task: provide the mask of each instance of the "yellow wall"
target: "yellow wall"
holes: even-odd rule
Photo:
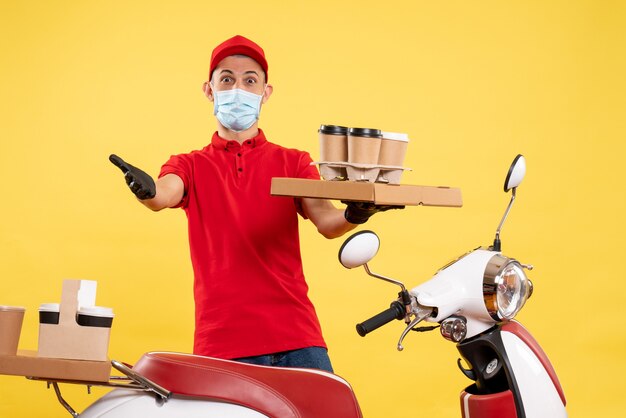
[[[383,244],[372,270],[403,280],[411,287],[429,278],[438,267],[460,253],[489,242],[509,198],[500,189],[510,161],[518,152],[527,156],[528,172],[502,236],[504,253],[534,265],[535,294],[519,317],[551,357],[567,396],[570,416],[623,417],[626,333],[620,319],[625,293],[620,260],[623,249],[625,200],[621,166],[624,154],[625,114],[625,3],[616,1],[300,1],[3,1],[0,5],[0,171],[3,200],[0,219],[0,303],[27,307],[20,349],[37,348],[37,305],[59,300],[62,278],[85,278],[99,281],[98,304],[116,309],[109,355],[131,363],[147,350],[191,351],[192,340],[192,278],[186,238],[186,221],[182,210],[153,214],[136,203],[106,156],[114,152],[155,175],[169,155],[204,147],[215,127],[211,107],[200,92],[213,46],[238,32],[257,41],[266,49],[275,94],[262,112],[261,124],[272,141],[311,151],[314,160],[318,155],[316,130],[321,123],[371,127],[410,133],[405,183],[461,187],[464,197],[463,209],[413,207],[374,217],[367,227],[379,233]],[[388,305],[397,289],[340,266],[335,256],[342,240],[325,241],[308,222],[301,225],[305,268],[337,373],[352,382],[366,417],[458,417],[458,393],[468,382],[456,368],[457,349],[437,334],[409,335],[404,353],[394,350],[402,325],[397,322],[363,339],[356,335],[353,325]],[[0,379],[0,417],[68,416],[44,384],[4,375]],[[67,399],[80,410],[104,391],[88,396],[82,388],[66,387]]]

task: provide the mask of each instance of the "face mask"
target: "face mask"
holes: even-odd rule
[[[231,89],[233,90],[214,91],[214,114],[224,127],[235,132],[241,132],[251,127],[259,117],[261,103],[263,96],[252,93],[239,89]]]

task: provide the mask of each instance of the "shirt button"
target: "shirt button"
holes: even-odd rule
[[[237,156],[240,157],[243,155],[240,153],[238,153]]]
[[[243,171],[243,168],[238,168],[238,171],[241,172]]]

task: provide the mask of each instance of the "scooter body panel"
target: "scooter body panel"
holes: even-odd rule
[[[550,378],[562,401],[563,405],[566,405],[565,395],[555,371],[547,356],[536,340],[534,338],[518,321],[510,321],[502,326],[502,331],[505,332],[511,333],[520,338],[527,347],[531,349],[534,354],[541,363]]]
[[[202,399],[179,397],[175,395],[166,402],[158,401],[155,396],[148,393],[131,390],[117,389],[99,399],[82,413],[80,414],[80,418],[126,418],[130,417],[169,418],[199,418],[218,417],[241,418],[268,418],[267,416],[256,411],[239,405]]]
[[[437,308],[437,315],[426,319],[427,322],[439,322],[452,315],[461,315],[467,317],[467,339],[491,328],[495,323],[485,306],[483,296],[482,280],[475,280],[475,276],[482,278],[487,264],[497,252],[482,249],[478,249],[469,253],[440,271],[428,281],[412,289],[410,293],[416,297],[419,305]]]
[[[472,378],[476,382],[461,393],[461,406],[465,418],[489,418],[493,416],[524,418],[560,418],[567,417],[565,406],[565,398],[555,373],[547,357],[531,335],[516,320],[499,325],[475,338],[464,341],[457,346],[461,354],[471,367]]]
[[[544,417],[559,418],[567,417],[564,399],[560,385],[556,385],[551,374],[546,367],[547,358],[540,358],[519,336],[512,332],[502,331],[501,336],[511,368],[518,386],[526,418],[540,418]]]
[[[461,406],[462,418],[518,418],[512,393],[510,390],[505,391],[493,394],[477,395],[464,391],[461,394]]]

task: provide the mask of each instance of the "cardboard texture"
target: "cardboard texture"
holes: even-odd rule
[[[46,358],[39,357],[36,351],[19,350],[16,355],[0,355],[0,374],[32,377],[56,380],[63,380],[93,382],[108,382],[111,374],[111,364],[107,361],[89,361]]]
[[[106,361],[111,328],[82,326],[77,324],[76,317],[79,306],[93,306],[95,302],[95,296],[96,282],[83,280],[64,280],[60,308],[59,324],[40,324],[38,353],[39,357],[81,360]]]
[[[344,181],[333,181],[287,178],[273,178],[271,185],[271,194],[275,196],[285,196],[332,199],[339,200],[372,202],[376,204],[402,205],[413,206],[421,205],[425,206],[462,207],[462,198],[460,189],[456,188],[412,185],[390,185],[379,183]]]

